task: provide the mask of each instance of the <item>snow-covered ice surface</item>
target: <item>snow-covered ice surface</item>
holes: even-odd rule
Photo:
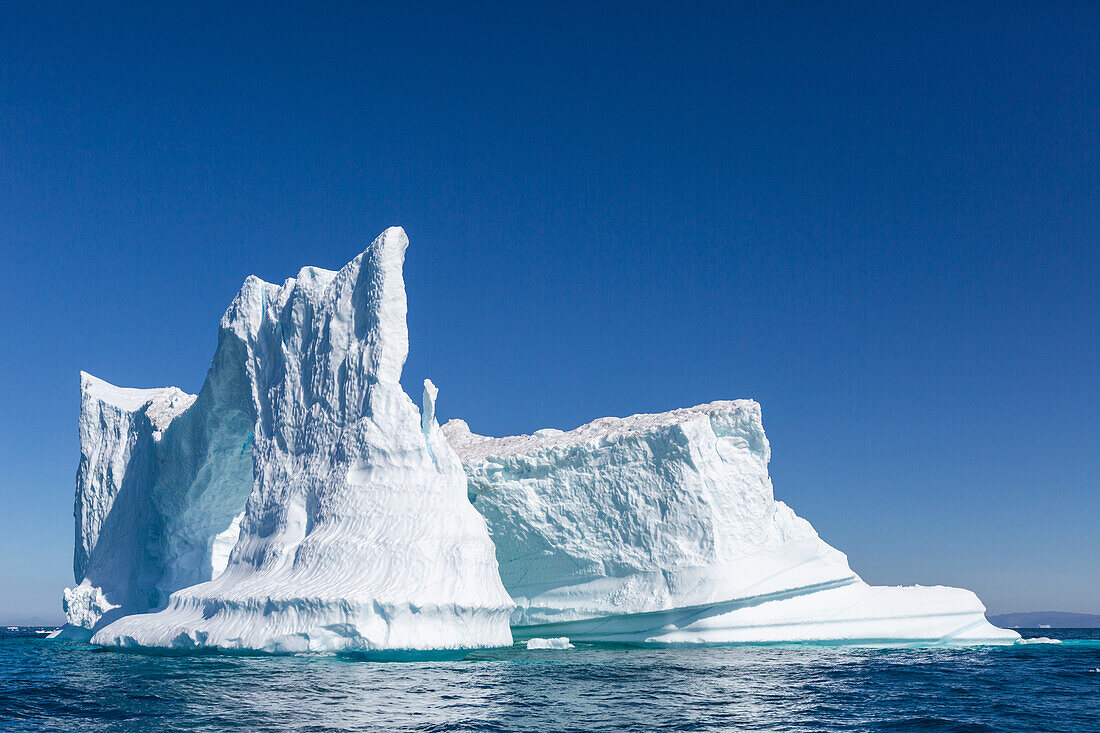
[[[465,464],[471,499],[490,525],[502,578],[517,605],[511,622],[517,638],[563,635],[575,640],[635,643],[736,643],[833,642],[879,644],[1013,643],[1020,636],[987,623],[982,603],[970,591],[944,587],[871,587],[851,570],[845,556],[821,540],[810,524],[774,497],[767,467],[771,455],[758,404],[750,400],[721,401],[659,414],[601,419],[567,432],[545,428],[530,436],[490,438],[473,434],[464,422],[452,419],[442,430]]]
[[[535,638],[527,639],[526,646],[527,650],[564,650],[573,649],[574,646],[567,637],[545,638]]]
[[[223,317],[212,367],[197,398],[175,390],[123,390],[86,375],[82,380],[81,459],[77,496],[76,588],[66,590],[67,636],[84,636],[101,645],[185,649],[394,653],[511,645],[508,621],[513,605],[500,580],[485,521],[469,503],[462,466],[434,419],[435,387],[426,381],[423,415],[398,383],[408,351],[403,263],[408,239],[400,228],[390,228],[339,273],[308,267],[279,287],[250,276]]]

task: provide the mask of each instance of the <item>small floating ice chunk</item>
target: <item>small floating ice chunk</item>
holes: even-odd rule
[[[1014,643],[1019,644],[1059,644],[1063,643],[1062,640],[1055,639],[1047,637],[1036,637],[1034,638],[1021,638]]]
[[[559,637],[555,638],[532,638],[527,641],[527,650],[554,649],[558,650],[573,649],[574,646],[567,637]]]

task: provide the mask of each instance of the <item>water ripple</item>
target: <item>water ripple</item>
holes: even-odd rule
[[[83,644],[0,636],[0,729],[14,731],[219,731],[275,729],[293,731],[574,731],[701,730],[816,731],[1100,731],[1099,679],[1100,647],[1095,633],[1059,645],[958,649],[859,649],[832,647],[623,648],[579,645],[575,650],[528,652],[524,647],[477,653],[459,662],[378,663],[333,656],[262,657],[176,656],[100,653]]]

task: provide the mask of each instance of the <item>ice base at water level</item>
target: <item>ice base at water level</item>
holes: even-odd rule
[[[478,609],[459,609],[452,607],[419,608],[411,605],[385,608],[374,604],[354,604],[343,602],[300,601],[279,603],[278,613],[265,613],[264,608],[243,606],[204,618],[203,605],[192,598],[176,600],[165,612],[127,616],[97,633],[92,643],[130,650],[164,650],[175,653],[195,653],[208,651],[280,654],[330,652],[377,661],[417,661],[461,659],[475,648],[510,646],[511,637],[500,633],[499,613],[488,613]]]
[[[853,580],[709,604],[658,611],[513,627],[513,636],[518,640],[556,635],[566,636],[575,641],[638,644],[837,644],[873,646],[1013,644],[1020,638],[1016,632],[995,627],[986,620],[981,606],[972,592],[948,587],[875,587]]]
[[[1010,644],[1019,639],[1017,632],[996,627],[986,621],[984,605],[972,591],[944,586],[870,586],[851,571],[845,555],[814,537],[789,543],[777,550],[746,556],[718,566],[632,575],[625,578],[603,578],[579,584],[542,590],[529,598],[518,597],[512,634],[518,639],[559,635],[586,642],[669,644],[738,644],[813,643],[885,646],[920,645]],[[633,598],[625,613],[607,613],[608,599]]]

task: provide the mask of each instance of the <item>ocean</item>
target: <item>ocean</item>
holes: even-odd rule
[[[1025,638],[1053,637],[1062,644],[1039,642],[1006,647],[865,649],[829,646],[765,646],[637,648],[579,644],[572,650],[527,650],[524,646],[473,653],[463,661],[378,663],[337,656],[163,656],[100,650],[80,643],[47,640],[29,630],[0,631],[0,731],[381,731],[850,731],[1061,731],[1083,733],[1100,730],[1100,630],[1022,629]]]

